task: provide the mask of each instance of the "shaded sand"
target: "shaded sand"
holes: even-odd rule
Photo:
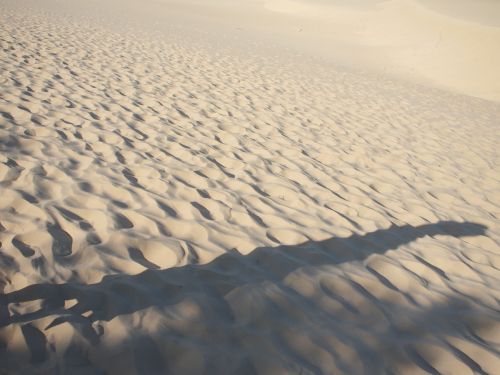
[[[495,103],[365,74],[348,72],[277,53],[251,56],[188,41],[183,35],[166,36],[142,29],[108,27],[88,15],[77,17],[20,6],[24,2],[0,2],[0,264],[0,365],[6,374],[300,374],[494,374],[500,364],[500,272],[500,208],[498,154],[500,106]]]

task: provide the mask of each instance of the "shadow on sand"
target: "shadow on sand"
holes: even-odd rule
[[[434,224],[428,224],[415,227],[409,225],[395,226],[363,235],[353,235],[347,238],[334,238],[317,242],[310,241],[299,245],[257,248],[246,256],[234,250],[219,256],[210,263],[201,265],[191,265],[161,270],[143,257],[139,249],[133,249],[133,259],[150,269],[136,275],[107,275],[99,283],[88,285],[74,283],[60,284],[34,284],[20,290],[0,295],[0,326],[22,323],[22,331],[31,353],[32,362],[43,362],[48,356],[46,335],[29,323],[34,320],[50,316],[55,317],[45,330],[63,323],[70,323],[91,345],[98,345],[104,329],[101,323],[152,307],[161,310],[178,303],[187,297],[218,311],[202,311],[197,323],[205,321],[204,314],[216,314],[229,322],[235,322],[235,306],[229,302],[231,293],[252,285],[276,285],[284,289],[283,279],[298,269],[312,270],[325,266],[334,266],[349,262],[362,261],[373,254],[380,254],[423,237],[440,235],[457,237],[484,235],[486,227],[479,224],[445,221]],[[134,352],[137,373],[168,373],[168,359],[161,355],[150,337],[137,337]],[[42,307],[37,311],[24,314],[9,314],[8,305],[42,299]],[[233,334],[220,332],[224,327],[205,327],[213,335],[236,349],[243,349]],[[254,366],[248,363],[245,369],[232,369],[215,366],[212,371],[251,373],[255,372]],[[349,303],[350,296],[332,296],[347,310],[357,309]],[[368,270],[388,288],[399,291],[398,287],[373,270]],[[351,340],[350,345],[358,352],[370,353],[361,340]],[[297,359],[301,367],[312,373],[320,373],[319,369],[303,359]],[[419,367],[432,372],[432,367],[415,353]],[[332,329],[341,336],[342,327],[333,322],[325,330]],[[338,357],[338,367],[349,369],[349,364],[342,365],[342,359]],[[66,302],[72,300],[77,301],[72,307],[64,308]],[[291,293],[291,300],[301,297],[287,289],[285,293]],[[409,302],[418,305],[409,295],[402,292]],[[481,367],[470,360],[476,371],[481,372]],[[369,294],[360,287],[360,293]],[[308,302],[311,309],[318,308]],[[249,329],[258,329],[250,324]],[[291,364],[290,373],[295,372]],[[376,366],[385,366],[381,362]]]

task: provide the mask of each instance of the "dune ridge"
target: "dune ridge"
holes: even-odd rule
[[[354,73],[272,55],[245,56],[185,43],[181,34],[168,39],[143,29],[119,32],[87,17],[71,18],[5,1],[0,4],[0,265],[0,364],[8,374],[88,373],[139,374],[257,373],[261,374],[494,373],[499,363],[499,320],[500,214],[498,153],[500,106],[496,103],[368,74]]]

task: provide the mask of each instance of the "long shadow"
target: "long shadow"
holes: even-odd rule
[[[46,345],[41,331],[36,332],[28,322],[49,316],[56,317],[46,329],[66,322],[78,327],[81,334],[90,342],[95,344],[99,342],[102,332],[95,328],[94,322],[109,321],[118,316],[130,314],[151,307],[161,308],[170,305],[174,305],[187,296],[199,296],[218,300],[218,314],[226,315],[230,321],[234,318],[225,297],[235,289],[264,282],[279,283],[288,275],[299,268],[317,267],[328,265],[339,265],[346,262],[361,261],[373,254],[380,254],[423,237],[441,235],[457,237],[484,235],[486,227],[482,225],[466,222],[443,221],[433,224],[428,224],[415,227],[410,225],[395,226],[363,235],[353,235],[347,238],[333,238],[322,241],[309,241],[300,245],[257,248],[246,256],[233,250],[218,257],[208,264],[192,265],[160,270],[150,262],[146,262],[153,268],[136,275],[115,275],[105,276],[100,283],[87,285],[75,283],[57,284],[34,284],[20,290],[0,295],[0,327],[16,323],[24,323],[23,333],[32,331],[37,334],[28,335],[27,341],[35,342],[38,359],[41,346]],[[7,305],[42,299],[42,308],[35,312],[10,315]],[[77,301],[72,307],[64,308],[65,302],[72,300]],[[141,254],[136,254],[136,259],[141,259]],[[134,249],[135,254],[141,251]]]
[[[299,245],[257,248],[246,256],[233,250],[220,256],[208,264],[200,265],[190,265],[162,270],[150,269],[136,275],[115,275],[105,276],[101,282],[89,285],[72,283],[62,284],[34,284],[20,290],[3,295],[1,299],[4,310],[9,303],[43,300],[43,308],[38,311],[22,315],[8,316],[4,311],[0,325],[30,321],[51,315],[59,315],[52,325],[78,317],[92,322],[101,320],[108,321],[119,315],[130,314],[154,305],[159,306],[175,303],[179,297],[189,292],[202,291],[222,297],[236,287],[266,281],[278,281],[298,268],[308,266],[336,265],[347,262],[360,261],[373,254],[380,254],[425,236],[446,235],[457,237],[483,235],[486,227],[480,224],[444,221],[434,224],[428,224],[415,227],[410,225],[398,226],[394,225],[387,229],[379,230],[363,235],[353,235],[347,238],[333,238],[319,242],[310,241]],[[63,310],[64,302],[69,300],[77,300],[76,304],[70,308]],[[85,319],[81,314],[91,312],[89,316]]]

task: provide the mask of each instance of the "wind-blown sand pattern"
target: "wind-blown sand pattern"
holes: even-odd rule
[[[69,18],[4,2],[0,3],[0,287],[0,374],[495,374],[500,366],[500,207],[498,155],[500,104],[367,74],[349,73],[319,64],[270,55],[242,56],[137,31],[119,32],[89,18]]]

